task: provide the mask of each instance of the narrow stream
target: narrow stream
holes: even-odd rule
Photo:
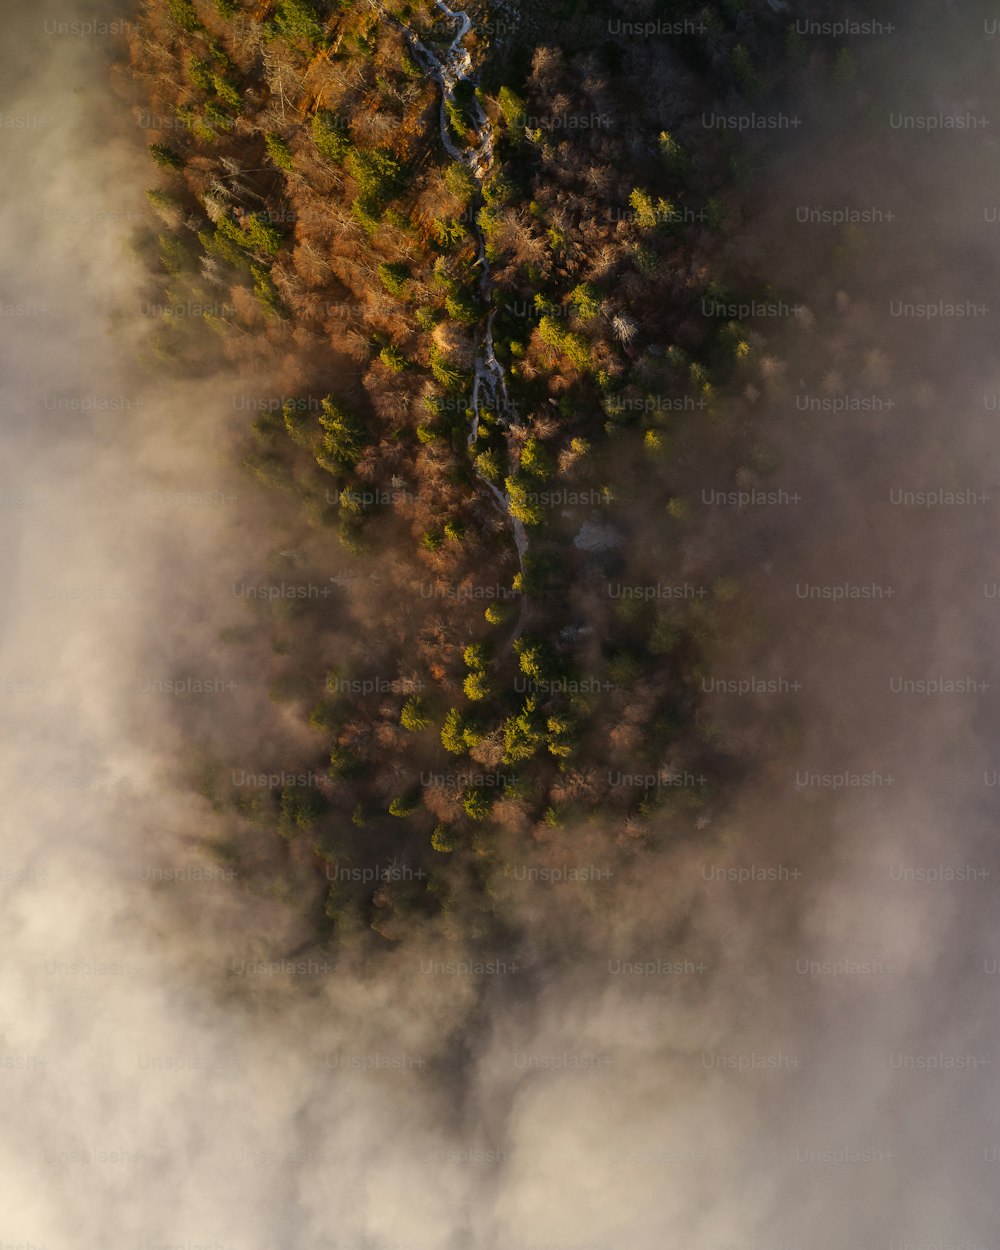
[[[436,7],[460,26],[442,59],[404,26],[403,30],[413,54],[441,88],[440,127],[442,144],[452,159],[465,165],[476,181],[477,189],[473,217],[480,272],[480,299],[488,311],[476,347],[471,405],[473,414],[467,445],[473,454],[479,428],[480,414],[484,409],[493,412],[502,428],[509,431],[511,410],[505,373],[495,354],[493,338],[492,278],[483,232],[478,222],[478,210],[483,204],[483,188],[492,171],[494,155],[494,135],[492,126],[475,95],[471,96],[471,110],[477,143],[463,150],[454,142],[449,126],[447,105],[456,103],[456,91],[460,84],[475,85],[472,59],[463,41],[472,28],[472,21],[466,12],[453,10],[442,0],[436,0]],[[473,459],[473,469],[498,503],[512,525],[522,580],[519,620],[504,650],[508,650],[523,631],[529,600],[523,587],[528,540],[524,524],[511,513],[509,495],[477,470]]]

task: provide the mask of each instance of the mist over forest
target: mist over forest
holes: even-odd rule
[[[84,7],[47,0],[9,12],[0,79],[0,497],[2,785],[0,1248],[183,1250],[995,1250],[997,879],[996,430],[998,23],[988,5],[664,0],[412,0],[109,0]]]

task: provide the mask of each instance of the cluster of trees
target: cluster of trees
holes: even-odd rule
[[[495,132],[494,159],[481,184],[440,142],[438,88],[416,63],[406,33],[443,48],[455,29],[429,0],[364,7],[310,0],[148,0],[131,42],[131,68],[146,111],[164,122],[148,139],[160,180],[148,195],[161,224],[137,242],[154,258],[163,305],[205,306],[213,349],[192,319],[168,318],[150,336],[150,351],[171,368],[211,367],[217,354],[275,378],[285,401],[252,421],[243,453],[247,471],[289,493],[339,552],[378,560],[390,585],[356,601],[356,638],[336,637],[337,665],[325,664],[323,605],[257,605],[259,630],[275,632],[271,694],[313,727],[316,749],[301,765],[323,777],[321,787],[250,798],[213,780],[210,800],[307,847],[319,866],[396,854],[433,866],[429,885],[380,886],[361,909],[331,885],[327,919],[347,925],[365,919],[390,938],[405,907],[445,908],[455,881],[486,877],[507,835],[547,840],[594,818],[623,840],[665,836],[717,800],[733,761],[697,711],[705,651],[740,616],[726,550],[706,549],[694,500],[699,483],[739,469],[746,481],[767,474],[767,452],[728,397],[749,391],[767,360],[760,330],[703,310],[770,295],[737,261],[743,148],[700,122],[705,109],[729,112],[775,100],[787,26],[768,3],[721,0],[700,6],[701,32],[618,40],[609,33],[629,14],[601,0],[576,5],[570,26],[557,5],[539,6],[506,35],[470,35],[481,84],[447,111],[456,144],[469,144],[474,100]],[[488,319],[510,397],[506,411],[482,410],[471,447],[473,368]],[[613,598],[608,588],[669,578],[699,588],[689,599]],[[530,538],[522,575],[509,528],[480,478],[501,487]],[[477,1],[473,31],[500,26]],[[699,786],[671,785],[676,773],[701,776]],[[621,785],[621,775],[658,778],[654,784]],[[691,17],[684,6],[663,4],[665,17]],[[480,240],[492,273],[484,285]]]

